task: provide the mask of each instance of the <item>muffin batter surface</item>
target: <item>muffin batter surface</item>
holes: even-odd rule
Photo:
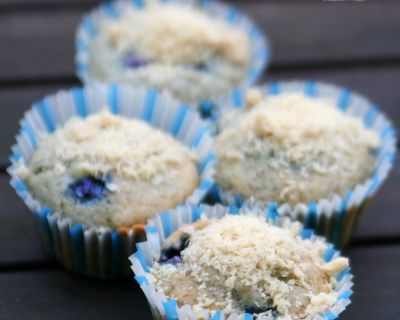
[[[208,220],[184,227],[171,235],[163,245],[163,252],[160,264],[155,264],[151,269],[151,280],[157,289],[162,291],[167,297],[177,299],[179,305],[190,304],[196,309],[222,310],[228,314],[245,312],[257,315],[263,315],[270,319],[283,319],[287,320],[310,319],[326,311],[336,302],[337,294],[334,290],[336,283],[336,275],[348,266],[348,259],[339,257],[327,263],[323,259],[327,244],[319,240],[315,242],[301,239],[299,235],[300,224],[286,222],[280,227],[269,224],[259,218],[251,216],[232,216],[228,215],[220,220]]]
[[[306,203],[337,194],[342,196],[358,184],[364,182],[372,173],[375,163],[374,150],[378,147],[379,139],[373,131],[364,128],[360,120],[344,114],[334,107],[333,101],[305,96],[299,93],[283,94],[263,99],[252,90],[246,109],[227,112],[222,118],[219,124],[220,132],[215,141],[215,151],[219,159],[217,170],[216,179],[222,189],[247,198],[253,197],[258,200],[293,204]]]
[[[82,223],[88,226],[109,226],[114,227],[129,226],[136,223],[144,223],[146,219],[163,210],[174,207],[185,200],[197,188],[199,179],[195,157],[189,149],[169,135],[151,127],[144,122],[112,115],[108,112],[102,112],[85,118],[72,118],[65,125],[54,132],[41,138],[38,148],[27,165],[20,163],[19,172],[26,182],[35,198],[70,219],[73,223]]]

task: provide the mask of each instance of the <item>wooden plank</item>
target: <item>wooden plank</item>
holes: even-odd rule
[[[395,84],[400,83],[400,66],[398,67],[393,67],[371,68],[337,69],[329,71],[320,70],[306,71],[282,72],[275,72],[268,74],[264,77],[264,81],[273,81],[289,79],[315,79],[335,83],[349,88],[367,96],[383,110],[392,120],[397,128],[400,128],[400,92]],[[0,88],[0,108],[7,116],[0,117],[0,166],[4,166],[8,162],[8,158],[11,144],[14,143],[14,137],[18,129],[18,121],[26,110],[29,109],[31,102],[40,98],[45,95],[70,86],[71,85],[67,83],[28,86],[23,88],[15,87],[10,87]]]
[[[0,119],[0,166],[4,167],[8,164],[8,160],[11,150],[11,145],[15,143],[14,137],[18,133],[19,127],[19,121],[22,117],[25,111],[29,109],[32,102],[42,98],[43,96],[54,93],[63,87],[70,86],[66,84],[50,84],[42,86],[23,87],[25,88],[16,87],[0,88],[0,107],[4,115]]]
[[[51,319],[126,319],[127,315],[133,319],[151,319],[147,304],[143,295],[132,279],[121,282],[104,282],[77,276],[62,270],[47,271],[0,273],[0,318],[9,320],[20,319],[42,320]],[[359,248],[348,252],[350,256],[355,277],[355,292],[352,305],[340,316],[341,320],[374,319],[397,320],[400,309],[397,298],[400,294],[400,280],[398,276],[398,266],[400,262],[400,246],[387,246],[385,247]]]
[[[329,82],[361,94],[367,97],[383,111],[392,121],[395,127],[400,128],[400,92],[395,84],[400,83],[400,66],[393,66],[391,67],[372,67],[366,68],[362,67],[346,68],[336,68],[331,70],[317,69],[315,70],[287,71],[266,73],[263,78],[263,82],[294,80],[299,79],[301,80],[308,79]]]
[[[400,160],[397,158],[395,167],[388,179],[384,184],[365,211],[364,215],[360,221],[358,228],[355,234],[355,241],[362,241],[367,239],[371,242],[382,237],[387,238],[395,238],[400,236],[399,198],[400,182]]]
[[[238,2],[237,6],[249,14],[269,36],[272,47],[274,65],[295,64],[305,63],[310,64],[338,61],[368,59],[376,57],[382,58],[399,57],[400,49],[400,44],[393,43],[400,31],[400,26],[398,22],[400,15],[400,1],[309,1],[304,2],[292,1],[275,2],[271,3],[255,1],[250,3],[244,2]]]
[[[147,301],[134,281],[133,276],[125,281],[117,282],[102,281],[78,276],[62,270],[50,271],[4,273],[0,274],[1,283],[0,290],[0,319],[14,320],[21,319],[39,320],[54,319],[64,320],[76,319],[152,319],[147,306]]]
[[[13,190],[8,184],[9,178],[6,174],[0,174],[0,267],[5,265],[33,263],[39,264],[48,263],[50,259],[45,252],[43,248],[32,216],[21,200],[16,196]],[[387,241],[387,239],[394,241],[399,240],[400,236],[400,217],[398,213],[398,192],[400,185],[400,163],[398,162],[396,167],[391,176],[366,210],[365,214],[356,233],[355,240],[357,243],[362,242]]]
[[[0,14],[0,42],[3,43],[0,55],[0,79],[5,80],[47,78],[63,76],[72,76],[74,73],[74,36],[75,28],[82,16],[83,11],[79,10],[64,11],[58,10],[48,10],[44,11],[32,11],[16,12],[12,11],[8,13]]]
[[[0,0],[0,8],[9,8],[15,10],[22,10],[27,7],[32,8],[43,8],[43,5],[47,7],[52,6],[62,8],[73,6],[82,6],[82,5],[87,7],[91,5],[94,6],[99,4],[102,0]]]
[[[399,199],[400,181],[400,162],[398,158],[396,166],[388,179],[384,184],[372,201],[368,208],[365,210],[365,214],[360,221],[360,223],[355,235],[355,240],[357,241],[369,239],[390,238],[394,239],[400,237]]]
[[[50,259],[42,246],[41,240],[32,215],[25,205],[18,197],[9,184],[9,177],[2,173],[0,176],[0,268],[17,264],[31,264],[29,263],[41,264],[48,263]],[[2,309],[0,306],[0,313]]]
[[[392,121],[396,128],[400,128],[400,93],[395,84],[399,83],[400,79],[400,68],[396,67],[390,68],[371,68],[337,69],[329,71],[323,70],[284,72],[276,72],[268,74],[264,77],[264,81],[272,81],[292,79],[315,79],[332,83],[349,88],[366,96],[373,102],[377,104],[380,108]],[[361,220],[356,235],[357,240],[385,237],[390,238],[400,236],[400,218],[398,212],[398,191],[400,187],[400,166],[398,158],[395,169],[366,210],[365,215]]]
[[[42,249],[31,218],[23,205],[8,186],[8,178],[3,175],[0,179],[0,190],[4,190],[1,199],[3,213],[0,217],[5,222],[0,224],[0,262],[9,263],[15,261],[43,261],[47,258]],[[341,84],[371,96],[376,103],[380,105],[384,111],[391,115],[392,119],[396,119],[396,124],[399,125],[399,110],[400,94],[392,83],[398,83],[400,79],[400,68],[376,68],[376,69],[344,71],[340,70],[328,72],[317,71],[303,72],[288,72],[276,73],[268,77],[268,81],[279,80],[285,78],[316,78]],[[396,169],[367,209],[356,235],[358,241],[372,240],[378,238],[395,238],[400,236],[400,218],[397,211],[398,205],[396,192],[400,186],[400,164],[397,163]],[[6,164],[6,158],[9,154],[9,149],[18,127],[18,120],[29,106],[30,102],[58,89],[58,85],[35,86],[22,89],[16,88],[7,88],[0,90],[0,105],[7,117],[0,117],[0,163]],[[11,212],[12,220],[8,219]]]
[[[339,318],[344,320],[375,319],[395,320],[399,318],[400,306],[398,303],[398,298],[400,294],[400,279],[398,276],[398,267],[400,263],[400,246],[383,246],[381,247],[360,248],[349,250],[348,254],[351,260],[351,264],[355,279],[354,295],[352,299],[353,302],[345,313]]]
[[[400,32],[399,16],[400,8],[400,1],[333,2],[319,1],[302,2],[301,6],[295,1],[283,2],[233,1],[237,6],[252,17],[269,36],[273,53],[273,66],[278,67],[290,65],[313,64],[323,64],[338,61],[367,61],[381,59],[400,59],[400,43],[397,39]],[[55,6],[47,10],[6,10],[0,13],[0,42],[4,44],[0,54],[0,81],[60,77],[71,77],[74,73],[74,34],[76,26],[87,9],[79,6],[72,6],[67,9]]]

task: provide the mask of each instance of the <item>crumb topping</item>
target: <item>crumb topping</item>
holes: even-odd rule
[[[283,319],[287,320],[310,319],[326,311],[335,303],[337,295],[334,290],[336,283],[335,276],[348,266],[348,259],[339,257],[327,263],[322,259],[327,245],[319,239],[315,242],[304,240],[299,236],[300,224],[286,221],[281,227],[274,226],[254,216],[232,216],[228,215],[220,220],[210,220],[205,227],[192,229],[188,246],[181,253],[181,263],[155,264],[151,269],[151,282],[168,297],[177,299],[179,305],[190,304],[196,309],[202,308],[212,310],[220,309],[227,313],[235,313],[247,312],[267,316],[267,319]]]
[[[115,48],[121,53],[132,51],[147,59],[169,64],[188,64],[205,61],[216,55],[224,57],[234,64],[242,65],[248,63],[250,48],[249,39],[243,31],[237,30],[225,23],[213,19],[200,11],[183,6],[171,5],[153,5],[146,6],[143,10],[130,9],[123,13],[119,19],[105,22],[100,30],[106,34]]]
[[[217,179],[224,188],[248,197],[253,196],[259,200],[296,203],[317,200],[322,197],[332,196],[336,193],[342,194],[368,177],[373,169],[374,163],[373,150],[379,146],[378,136],[371,130],[365,129],[360,120],[344,114],[334,107],[333,101],[326,99],[308,97],[299,93],[284,94],[266,98],[260,101],[259,96],[252,92],[248,95],[249,109],[229,112],[220,121],[221,131],[215,142],[215,150],[219,159],[217,170]],[[239,175],[239,170],[249,173],[243,179]]]
[[[95,175],[116,171],[122,176],[138,180],[147,180],[156,179],[173,166],[177,166],[188,160],[195,161],[195,155],[182,144],[165,133],[151,127],[143,121],[115,116],[106,111],[92,115],[84,119],[75,117],[68,121],[64,127],[58,129],[50,135],[42,136],[38,150],[34,153],[29,165],[30,170],[34,174],[39,170],[57,165],[62,172],[64,166],[73,165],[79,177],[83,172]]]
[[[154,128],[142,121],[113,115],[106,110],[89,116],[84,119],[76,117],[67,121],[64,126],[56,129],[52,134],[41,136],[38,147],[34,152],[28,164],[21,162],[17,170],[20,175],[26,182],[35,198],[45,205],[67,217],[74,223],[83,223],[88,226],[109,226],[113,227],[130,226],[136,223],[144,223],[146,219],[161,211],[168,209],[185,202],[197,187],[199,182],[199,176],[195,156],[190,149],[166,133]]]

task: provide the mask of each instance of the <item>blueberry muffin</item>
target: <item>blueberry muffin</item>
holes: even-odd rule
[[[375,165],[375,152],[379,144],[379,137],[371,130],[365,128],[360,120],[344,113],[337,109],[332,100],[306,96],[301,93],[284,93],[263,98],[257,90],[249,90],[247,98],[247,107],[227,112],[219,122],[219,133],[215,140],[215,149],[218,159],[216,179],[222,191],[226,191],[245,199],[252,198],[259,201],[271,201],[290,204],[305,203],[331,197],[335,194],[342,195],[367,179],[373,172]]]
[[[302,225],[285,220],[280,226],[273,225],[258,217],[250,215],[228,215],[220,219],[200,220],[193,224],[184,226],[176,231],[163,242],[160,261],[150,268],[150,280],[156,288],[170,298],[176,299],[179,306],[190,304],[194,309],[221,310],[226,314],[246,312],[262,319],[297,320],[311,319],[327,311],[336,303],[338,293],[334,290],[337,284],[336,275],[348,267],[348,259],[339,256],[328,262],[323,259],[327,246],[321,239],[314,241],[303,239],[298,235]]]
[[[127,8],[121,15],[114,19],[104,19],[90,44],[89,57],[89,74],[94,78],[108,83],[119,82],[141,85],[160,90],[167,90],[175,96],[186,103],[195,104],[201,100],[211,99],[224,93],[238,85],[245,78],[250,62],[250,40],[247,34],[239,28],[231,25],[221,19],[209,16],[201,10],[184,5],[168,4],[159,4],[155,1],[140,9],[132,7]]]
[[[139,120],[116,116],[104,111],[85,118],[72,118],[62,127],[57,128],[53,133],[42,137],[28,164],[20,162],[18,170],[19,174],[26,182],[35,199],[70,219],[72,223],[82,223],[87,226],[111,227],[115,228],[143,223],[150,217],[159,212],[185,202],[186,198],[191,195],[198,186],[199,176],[195,157],[188,148],[167,134],[160,131]]]

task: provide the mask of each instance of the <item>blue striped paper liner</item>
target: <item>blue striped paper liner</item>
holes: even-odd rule
[[[97,84],[81,88],[74,88],[70,90],[61,91],[38,102],[33,103],[32,108],[26,112],[21,122],[21,127],[16,138],[16,144],[12,147],[11,164],[8,171],[11,176],[11,185],[33,213],[37,220],[43,239],[50,254],[54,255],[68,268],[80,273],[102,278],[115,277],[129,274],[129,265],[126,258],[133,252],[137,236],[132,229],[125,234],[110,228],[87,228],[82,225],[72,225],[67,218],[63,218],[57,213],[46,207],[33,198],[23,180],[16,171],[19,160],[27,163],[40,141],[39,136],[44,133],[49,133],[74,116],[84,117],[102,110],[107,106],[112,113],[131,118],[135,117],[147,122],[154,127],[170,134],[190,148],[197,155],[200,180],[198,188],[187,198],[186,203],[194,205],[200,203],[214,184],[214,168],[215,158],[212,152],[212,138],[207,129],[207,125],[201,120],[196,112],[187,109],[169,95],[125,85],[115,85],[109,86]]]
[[[246,88],[256,83],[263,73],[270,60],[270,48],[267,38],[251,19],[235,8],[222,2],[218,1],[170,0],[157,0],[161,3],[172,3],[188,5],[200,9],[206,13],[222,20],[243,30],[249,37],[251,45],[251,61],[246,75],[242,81],[237,87],[242,88]],[[75,55],[76,73],[83,83],[90,83],[97,80],[92,78],[89,72],[89,54],[90,42],[96,34],[100,22],[105,19],[116,19],[127,8],[133,8],[140,9],[146,6],[150,0],[142,0],[138,1],[126,0],[119,0],[110,3],[106,3],[93,10],[83,18],[76,32],[75,43]],[[199,103],[199,107],[202,114],[206,117],[212,116],[214,108],[218,108],[216,101],[211,101],[207,100]]]
[[[235,209],[220,205],[212,206],[190,206],[186,205],[174,210],[168,211],[149,220],[146,229],[148,236],[150,231],[151,242],[150,240],[137,244],[137,250],[141,253],[142,257],[148,257],[147,260],[138,259],[136,255],[132,255],[129,259],[132,264],[131,268],[135,274],[135,278],[138,283],[145,294],[155,319],[172,319],[176,320],[185,319],[198,319],[200,314],[205,319],[232,319],[230,315],[225,315],[222,310],[211,311],[207,310],[193,310],[190,305],[179,306],[175,300],[167,298],[164,294],[156,289],[152,284],[148,268],[159,260],[161,244],[164,242],[169,233],[175,231],[183,225],[195,222],[201,218],[197,213],[201,211],[204,217],[210,219],[219,219],[226,215],[230,214],[255,215],[264,218],[268,223],[279,226],[283,223],[283,218],[272,215],[273,206],[266,209],[259,206]],[[314,320],[325,320],[336,319],[339,315],[351,303],[350,298],[353,293],[352,288],[353,284],[352,280],[353,276],[351,272],[350,268],[346,268],[336,276],[337,282],[335,289],[338,296],[336,303],[328,310],[325,313],[315,317]],[[340,256],[340,252],[334,249],[333,245],[326,243],[326,249],[323,255],[323,259],[327,262]],[[300,229],[299,234],[302,238],[311,241],[321,240],[322,238],[314,235],[313,229]],[[244,313],[236,315],[237,319],[252,319],[252,316]],[[171,221],[174,221],[171,231]]]
[[[264,97],[286,93],[299,92],[312,97],[332,99],[339,110],[362,121],[366,127],[374,131],[380,138],[380,145],[377,151],[375,170],[369,178],[342,195],[336,194],[324,199],[318,199],[308,204],[298,204],[293,207],[284,203],[279,205],[278,212],[283,215],[287,215],[294,219],[303,221],[306,227],[312,228],[325,236],[338,247],[343,247],[350,241],[352,232],[362,210],[356,210],[362,207],[365,202],[375,194],[386,178],[394,164],[396,152],[396,131],[391,123],[378,107],[366,98],[345,88],[322,82],[314,81],[295,80],[270,83],[258,87]],[[233,91],[220,102],[221,108],[216,121],[226,112],[239,108],[245,108],[246,98],[246,91],[238,89]],[[241,206],[254,203],[254,199],[246,199],[227,190],[221,188],[213,188],[214,197],[224,204]],[[323,227],[326,223],[325,218],[329,219],[329,228]],[[268,201],[263,203],[268,206]]]

